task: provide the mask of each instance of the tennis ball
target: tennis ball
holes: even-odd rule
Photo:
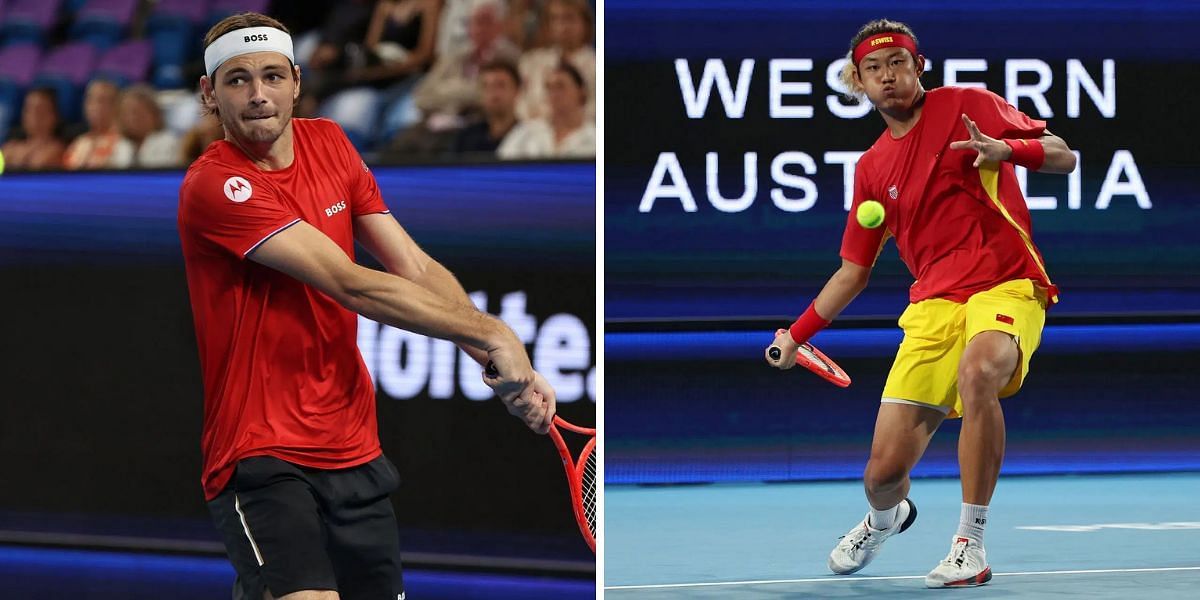
[[[4,156],[2,150],[0,150],[0,175],[2,175],[4,171],[5,165]]]
[[[877,201],[871,200],[866,200],[857,209],[856,217],[859,224],[864,228],[873,229],[878,227],[884,222],[885,212],[883,205]]]

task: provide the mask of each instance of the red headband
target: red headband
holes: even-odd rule
[[[916,45],[911,37],[902,33],[882,33],[867,38],[855,47],[853,54],[853,60],[856,67],[866,55],[883,48],[896,47],[907,49],[915,59],[917,55]]]

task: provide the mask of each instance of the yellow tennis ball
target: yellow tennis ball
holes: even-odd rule
[[[2,150],[0,150],[0,175],[2,175],[4,171],[5,166],[5,162],[4,157]]]
[[[873,229],[878,227],[884,222],[885,212],[883,205],[876,201],[872,200],[868,200],[861,203],[857,210],[856,217],[859,224],[864,228]]]

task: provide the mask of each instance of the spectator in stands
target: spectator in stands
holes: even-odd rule
[[[587,95],[582,74],[570,63],[564,60],[549,75],[545,82],[546,94],[550,107],[548,118],[521,122],[503,141],[497,151],[498,157],[506,159],[531,158],[587,158],[595,156],[596,133],[594,124],[585,114]]]
[[[395,151],[411,153],[439,153],[449,149],[455,138],[457,131],[465,125],[468,114],[479,109],[480,91],[478,79],[482,66],[496,60],[516,60],[518,56],[517,48],[504,37],[504,16],[505,6],[501,0],[476,0],[468,26],[470,47],[439,58],[428,75],[423,79],[414,92],[414,99],[422,114],[422,121],[399,137],[394,144]]]
[[[213,114],[205,112],[200,118],[184,136],[180,143],[180,162],[184,165],[189,165],[197,159],[207,148],[211,143],[224,138],[224,130],[219,118]]]
[[[508,16],[506,20],[506,35],[513,43],[523,50],[538,45],[538,15],[540,8],[536,5],[542,0],[508,0]]]
[[[516,101],[522,85],[516,63],[501,60],[488,63],[481,69],[480,80],[482,119],[465,128],[458,134],[454,147],[455,153],[494,153],[502,141],[517,124],[515,111]]]
[[[425,71],[433,62],[435,42],[443,0],[380,0],[376,6],[363,43],[361,64],[353,65],[348,75],[349,82],[379,86],[391,83],[413,74]]]
[[[375,4],[375,0],[347,0],[336,4],[335,9],[330,10],[327,20],[316,36],[318,40],[316,47],[306,61],[298,56],[303,72],[303,83],[296,114],[313,115],[318,114],[318,106],[320,102],[344,87],[344,75],[350,61],[345,51],[347,47],[363,39]]]
[[[544,118],[550,109],[544,90],[547,76],[562,61],[569,62],[583,76],[588,99],[585,112],[589,119],[594,118],[595,112],[594,104],[596,71],[595,49],[590,45],[593,36],[591,8],[585,0],[548,0],[543,6],[541,25],[547,41],[547,46],[527,51],[521,58],[519,65],[524,85],[523,94],[518,104],[518,116],[523,119]]]
[[[52,88],[36,88],[27,93],[24,99],[21,117],[22,139],[10,139],[1,149],[5,159],[6,169],[14,171],[29,170],[61,169],[65,145],[58,135],[60,118],[57,107],[57,95]]]
[[[143,168],[160,168],[180,165],[180,148],[179,141],[174,133],[165,128],[162,111],[157,102],[153,88],[145,85],[137,85],[123,91],[120,99],[118,115],[119,128],[123,136],[130,141],[134,148],[134,159],[131,166]]]
[[[116,114],[118,89],[114,82],[98,79],[90,82],[85,92],[84,113],[89,129],[73,141],[68,148],[64,160],[64,165],[67,169],[78,170],[82,169],[127,168],[132,164],[134,152],[133,144],[121,136],[117,124]]]
[[[419,79],[432,64],[442,19],[442,8],[445,0],[381,0],[376,6],[363,40],[346,46],[347,64],[343,72],[327,76],[311,94],[320,101],[319,114],[337,121],[356,145],[367,146],[374,142],[388,140],[418,118],[412,104],[412,93]]]

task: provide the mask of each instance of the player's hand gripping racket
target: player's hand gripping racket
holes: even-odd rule
[[[560,456],[567,479],[573,511],[579,529],[586,543],[595,553],[596,519],[597,468],[595,452],[596,440],[596,429],[576,426],[556,415],[548,432]],[[578,459],[574,459],[560,430],[565,430],[587,437]],[[494,365],[490,363],[486,367],[489,376],[497,377],[498,373]]]
[[[843,369],[810,343],[800,344],[796,354],[796,364],[804,367],[828,381],[840,387],[848,387],[852,381]],[[782,350],[777,346],[773,345],[769,348],[768,353],[771,359],[778,361],[782,355]],[[776,333],[776,337],[787,330],[780,329]]]

